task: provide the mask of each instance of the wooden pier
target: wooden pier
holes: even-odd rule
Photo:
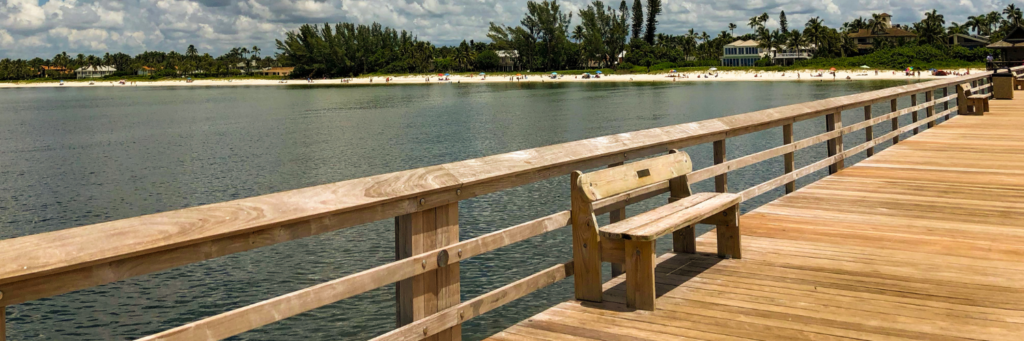
[[[1024,91],[1014,100],[986,100],[992,91],[991,72],[919,83],[709,120],[597,138],[80,227],[0,241],[0,341],[5,336],[5,307],[249,250],[383,220],[394,219],[396,261],[151,335],[120,335],[148,340],[219,340],[257,328],[396,282],[395,329],[378,340],[461,340],[461,323],[558,281],[576,280],[576,300],[561,303],[490,338],[494,340],[795,340],[906,340],[1021,340],[1024,333]],[[459,201],[572,173],[630,163],[700,144],[713,144],[715,165],[695,171],[682,155],[666,158],[686,161],[685,174],[656,168],[658,160],[628,167],[637,186],[590,197],[585,210],[626,224],[625,207],[669,192],[679,208],[700,198],[727,197],[732,205],[784,186],[787,194],[738,218],[740,235],[728,235],[727,253],[717,246],[714,232],[692,241],[692,227],[672,232],[673,252],[656,258],[651,291],[626,284],[622,269],[639,269],[629,249],[635,235],[600,229],[568,209],[472,239],[459,240]],[[460,294],[459,263],[463,260],[571,225],[573,259],[464,302]],[[750,188],[729,187],[728,172],[774,158],[784,158],[785,174]],[[781,127],[780,146],[748,155],[727,155],[725,139]],[[677,217],[735,228],[735,216],[723,219],[710,210],[697,214],[663,214],[657,219],[664,234]],[[809,120],[825,125],[826,133],[796,140],[792,124]],[[797,169],[793,155],[811,147],[826,149],[828,157]],[[718,194],[691,194],[687,184],[713,180]],[[827,168],[829,176],[799,189],[795,180]],[[657,297],[642,310],[627,308],[627,297],[642,297]],[[602,262],[612,262],[613,280],[600,285]],[[864,136],[865,143],[845,147],[843,136]],[[847,169],[843,160],[862,153],[869,157]],[[872,111],[872,105],[888,105],[889,112]],[[910,97],[910,105],[900,109],[898,99]],[[875,126],[890,128],[876,135]]]
[[[891,147],[863,161],[741,216],[743,260],[721,260],[715,256],[715,234],[710,232],[697,240],[698,255],[668,253],[658,259],[657,276],[658,311],[633,311],[625,307],[623,277],[605,283],[604,303],[570,301],[556,306],[494,336],[489,340],[797,340],[1019,340],[1024,339],[1024,95],[1012,100],[991,102],[991,111],[982,116],[960,116]]]

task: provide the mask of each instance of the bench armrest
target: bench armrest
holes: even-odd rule
[[[600,229],[600,235],[604,238],[644,241],[650,241],[673,232],[678,229],[696,224],[714,215],[740,203],[742,198],[738,195],[729,193],[699,193],[691,196]]]

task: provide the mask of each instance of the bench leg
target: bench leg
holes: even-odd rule
[[[741,259],[741,237],[739,227],[739,205],[736,205],[724,211],[727,219],[722,219],[720,223],[716,224],[718,255],[721,258]]]
[[[627,307],[635,309],[651,311],[655,310],[655,245],[656,241],[639,241],[625,240],[625,250],[626,260],[625,264],[626,278],[626,289]]]
[[[696,254],[695,237],[695,225],[691,226],[688,226],[673,232],[673,252],[678,253]]]
[[[988,99],[984,99],[983,101],[983,105],[984,107],[983,112],[990,112],[989,101]]]

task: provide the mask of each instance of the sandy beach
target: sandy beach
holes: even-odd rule
[[[653,74],[625,74],[603,75],[599,78],[583,79],[580,74],[560,74],[553,80],[550,75],[531,74],[522,76],[494,75],[452,75],[446,78],[435,75],[414,75],[398,76],[390,78],[381,76],[334,79],[316,79],[309,81],[302,79],[280,80],[250,79],[199,79],[189,82],[178,80],[141,81],[121,83],[117,81],[105,80],[95,80],[91,82],[86,80],[65,81],[63,85],[58,82],[0,83],[0,88],[69,87],[176,86],[269,86],[300,85],[382,85],[405,84],[442,84],[524,82],[679,82],[736,81],[836,81],[881,80],[933,79],[950,77],[954,74],[976,73],[985,71],[978,69],[946,70],[951,76],[933,76],[929,71],[922,72],[920,76],[906,76],[903,71],[869,70],[838,70],[834,78],[828,71],[811,70],[793,71],[709,71]]]

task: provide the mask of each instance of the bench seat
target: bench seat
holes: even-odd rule
[[[739,204],[742,198],[738,195],[729,193],[699,193],[644,213],[604,227],[599,230],[602,238],[642,241],[652,241],[685,227],[697,224],[728,208]]]

